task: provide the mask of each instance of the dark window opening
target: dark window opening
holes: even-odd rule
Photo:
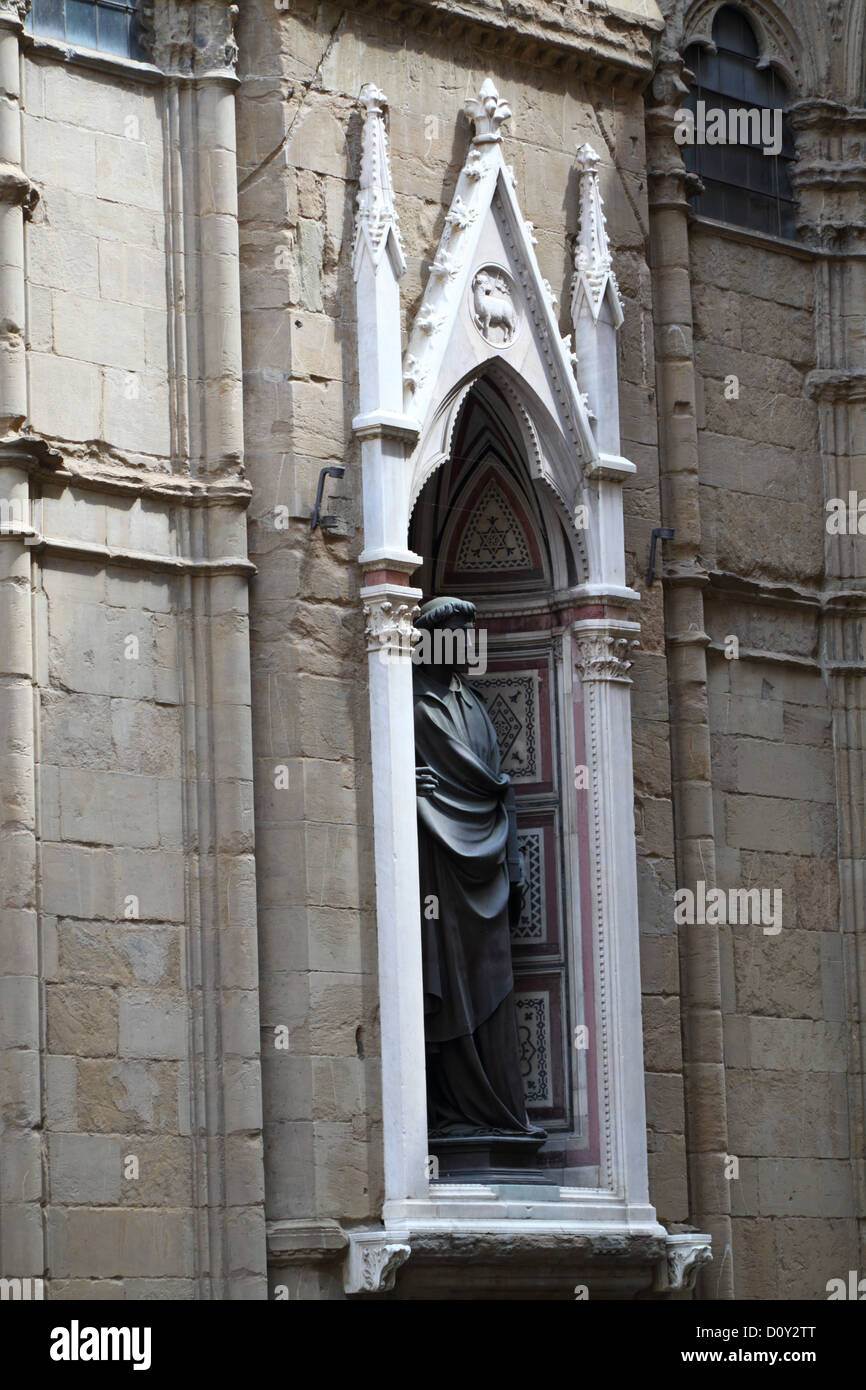
[[[793,240],[796,229],[796,204],[788,170],[796,152],[785,115],[781,117],[782,140],[779,154],[766,154],[756,130],[749,128],[747,142],[732,144],[687,144],[683,147],[686,167],[701,176],[705,192],[691,197],[693,211],[707,217]],[[756,36],[744,13],[728,5],[718,12],[713,27],[714,54],[698,43],[689,47],[684,55],[686,66],[694,73],[694,82],[683,106],[696,114],[700,100],[706,112],[723,111],[727,122],[731,111],[783,111],[788,102],[787,86],[770,66],[759,67],[760,57]]]

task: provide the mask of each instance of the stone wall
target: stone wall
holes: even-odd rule
[[[816,405],[803,388],[816,362],[816,267],[813,257],[753,238],[724,236],[697,224],[691,239],[699,434],[703,557],[714,579],[707,598],[707,629],[712,641],[709,669],[716,858],[719,888],[756,887],[782,891],[782,927],[778,933],[749,925],[722,927],[722,970],[729,1151],[739,1159],[739,1177],[731,1183],[735,1294],[737,1298],[825,1298],[827,1281],[857,1267],[858,1257],[847,1079],[847,1007],[839,926],[838,815],[830,693],[821,665],[820,597],[824,583],[825,512]],[[729,634],[739,641],[739,659],[727,660],[723,650]]]
[[[357,370],[350,252],[359,157],[358,90],[371,79],[388,94],[393,177],[408,268],[400,288],[405,327],[416,311],[469,137],[462,104],[491,75],[514,112],[505,137],[524,213],[533,223],[541,269],[559,299],[565,331],[578,208],[574,151],[586,140],[603,156],[602,189],[627,314],[621,342],[623,450],[639,467],[625,498],[630,581],[642,588],[651,531],[659,516],[642,100],[638,92],[559,77],[516,56],[491,59],[480,36],[445,39],[409,28],[398,35],[371,16],[326,5],[280,13],[253,7],[241,16],[239,117],[240,203],[248,467],[253,485],[250,544],[258,572],[252,586],[253,712],[256,741],[257,855],[261,908],[263,1041],[268,1218],[313,1231],[338,1218],[373,1218],[381,1199],[375,964],[367,703],[357,568],[360,538],[359,452],[350,428],[357,405]],[[652,1194],[664,1220],[687,1219],[676,949],[670,907],[673,849],[660,586],[642,603],[643,647],[635,666],[634,703]],[[309,520],[320,468],[333,462],[348,465],[344,479],[327,483],[327,511],[339,517],[335,530],[310,534]],[[288,764],[288,791],[273,787],[279,765]],[[276,1046],[281,1023],[289,1027],[290,1049]]]
[[[0,711],[3,805],[0,827],[3,1209],[0,1267],[5,1275],[45,1276],[48,1298],[263,1297],[264,1243],[247,599],[246,488],[231,435],[208,415],[208,355],[200,291],[215,246],[239,344],[236,255],[231,254],[232,210],[220,205],[222,169],[234,196],[233,115],[225,151],[212,83],[192,89],[121,61],[72,62],[51,46],[27,46],[20,94],[27,207],[22,258],[6,257],[4,292],[20,276],[26,358],[25,410],[4,409],[9,427],[0,458],[0,497],[15,505],[0,534]],[[212,165],[197,205],[184,204],[184,183],[202,175],[199,150],[184,117],[192,101]],[[18,69],[18,27],[3,15],[3,80]],[[232,332],[220,337],[220,396],[231,406]],[[209,295],[207,326],[218,335],[220,304]],[[6,246],[22,207],[3,209]],[[179,105],[178,138],[166,137]],[[7,304],[4,333],[17,329]]]

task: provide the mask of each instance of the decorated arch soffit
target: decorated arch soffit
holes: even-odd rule
[[[749,0],[745,5],[736,0],[697,0],[693,4],[685,6],[682,21],[682,36],[676,43],[681,52],[696,42],[714,53],[713,28],[717,14],[721,9],[730,6],[741,11],[749,21],[756,34],[760,55],[758,67],[774,67],[786,83],[792,96],[803,91],[804,81],[801,58],[802,48],[795,24],[778,6],[766,0]]]
[[[511,407],[522,438],[531,473],[552,487],[570,518],[583,494],[584,473],[599,457],[586,398],[579,392],[571,337],[560,334],[554,292],[542,276],[535,253],[533,227],[524,219],[518,201],[515,177],[504,156],[501,127],[511,112],[489,78],[466,107],[475,131],[430,269],[425,291],[410,329],[403,361],[404,413],[420,425],[419,446],[413,451],[410,508],[433,472],[448,456],[453,431],[465,396],[480,377],[489,375]]]

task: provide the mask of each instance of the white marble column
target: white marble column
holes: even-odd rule
[[[639,630],[638,624],[609,618],[580,620],[573,624],[575,663],[582,682],[587,760],[589,771],[589,828],[597,1025],[600,1031],[597,1048],[602,1090],[600,1152],[602,1184],[619,1193],[631,1208],[648,1206],[648,1190],[642,1030],[641,1025],[636,854],[633,812],[633,780],[629,653]]]

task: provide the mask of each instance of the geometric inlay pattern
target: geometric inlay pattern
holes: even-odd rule
[[[518,1024],[518,1033],[521,1050],[521,1067],[527,1106],[551,1107],[553,1103],[551,1076],[549,1000],[548,991],[517,996],[515,1000]]]
[[[523,674],[504,673],[500,675],[489,673],[481,677],[471,677],[471,687],[480,691],[498,739],[503,771],[507,773],[515,783],[540,781],[542,773],[539,764],[539,702],[537,673],[527,672]]]
[[[531,828],[518,833],[518,844],[523,860],[527,887],[520,919],[511,934],[513,942],[544,941],[546,936],[546,924],[543,844],[544,828]]]
[[[525,534],[510,504],[496,481],[491,479],[478,502],[464,531],[455,567],[459,571],[523,570],[532,568],[532,559]]]

